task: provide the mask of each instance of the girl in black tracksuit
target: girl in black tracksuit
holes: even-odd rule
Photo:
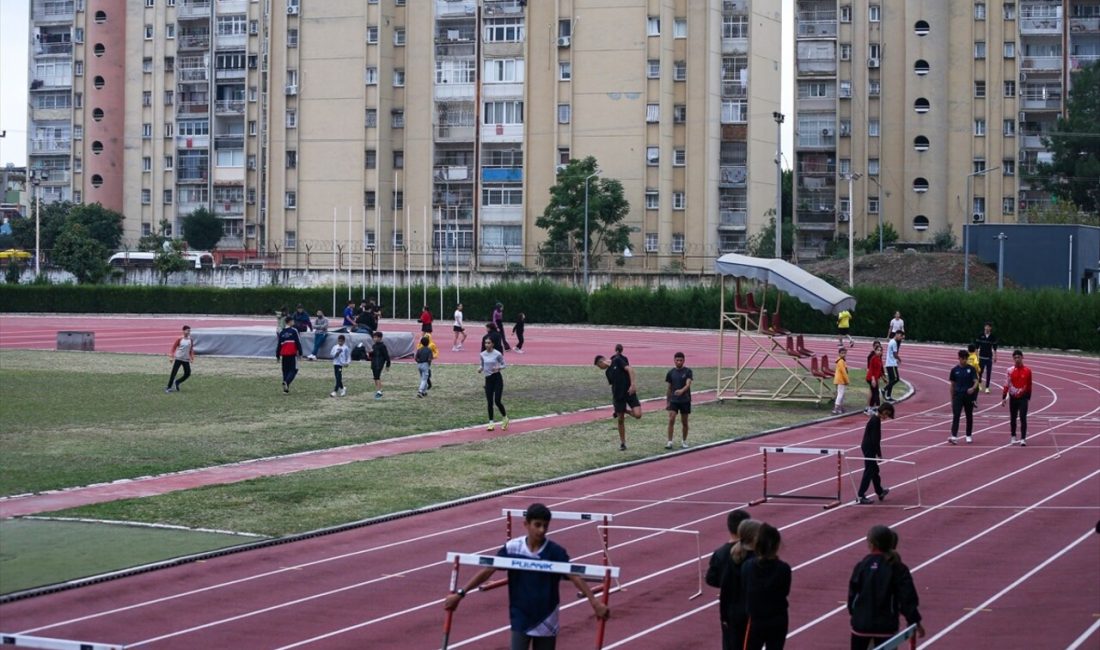
[[[876,525],[871,528],[867,536],[870,553],[855,566],[849,582],[847,605],[851,618],[851,650],[867,650],[881,644],[899,631],[898,614],[904,615],[909,625],[917,624],[917,637],[924,637],[924,631],[918,609],[919,599],[909,570],[896,553],[897,534],[886,526]]]
[[[791,567],[777,557],[781,541],[780,533],[774,526],[764,523],[761,527],[756,541],[755,556],[742,564],[742,599],[745,604],[747,617],[746,633],[744,646],[745,650],[782,650],[789,627],[787,598],[791,587]]]

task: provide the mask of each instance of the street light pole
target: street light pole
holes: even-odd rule
[[[589,290],[589,180],[599,175],[596,171],[584,178],[584,184],[585,189],[584,220],[583,265],[583,279],[585,291],[587,294]]]
[[[998,240],[998,291],[1003,291],[1004,267],[1004,242],[1008,237],[1003,231],[993,238]]]
[[[35,170],[31,170],[31,181],[33,189],[35,205],[35,273],[36,279],[40,274],[40,259],[41,255],[40,242],[40,182],[47,178],[45,172],[38,172]]]
[[[782,259],[782,137],[781,126],[784,121],[785,116],[780,112],[773,112],[773,118],[777,125],[777,152],[775,161],[777,173],[776,180],[775,234],[775,252],[774,257],[777,259]]]
[[[968,229],[972,219],[972,215],[971,210],[973,209],[971,192],[972,184],[972,178],[976,176],[983,176],[993,171],[1000,169],[1000,166],[969,173],[966,180],[966,205],[964,209],[963,235],[964,241],[964,292],[969,292],[969,244]]]
[[[849,203],[848,218],[848,237],[849,259],[849,287],[854,287],[854,225],[853,216],[854,212],[853,181],[862,177],[861,173],[849,171],[845,176],[848,183],[848,199]]]

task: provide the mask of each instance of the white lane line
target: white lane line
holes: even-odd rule
[[[1097,620],[1076,639],[1067,648],[1067,650],[1075,650],[1083,646],[1086,641],[1100,628],[1100,620]]]

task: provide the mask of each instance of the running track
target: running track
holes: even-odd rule
[[[717,647],[716,592],[704,586],[704,597],[689,601],[698,584],[698,560],[725,539],[724,513],[760,495],[760,444],[840,448],[857,453],[864,418],[856,415],[734,444],[696,449],[653,462],[304,541],[236,554],[2,605],[0,623],[4,632],[151,648],[439,648],[443,618],[441,604],[450,571],[443,561],[446,551],[493,553],[505,537],[500,508],[521,508],[538,499],[555,509],[613,513],[616,525],[700,530],[703,550],[697,554],[693,536],[612,530],[611,559],[623,569],[622,590],[613,594],[605,648]],[[850,478],[843,480],[845,506],[827,511],[807,502],[771,502],[752,508],[753,515],[782,527],[782,557],[794,567],[789,648],[846,648],[848,623],[842,607],[850,568],[864,553],[863,535],[871,524],[884,523],[898,528],[901,554],[913,570],[928,634],[921,647],[1100,648],[1100,536],[1094,531],[1100,510],[1100,360],[1028,353],[1038,383],[1032,405],[1028,448],[1008,446],[1006,414],[992,394],[978,400],[974,444],[951,447],[944,442],[949,421],[944,378],[955,357],[949,347],[905,344],[903,376],[916,387],[916,396],[899,405],[899,419],[884,424],[885,457],[916,462],[914,466],[886,463],[882,474],[893,491],[886,503],[853,507]],[[469,596],[456,615],[451,648],[507,648],[505,592],[498,590]],[[621,339],[635,364],[666,363],[670,348],[683,348],[696,365],[706,365],[714,334],[598,330],[601,350]],[[820,459],[795,455],[773,470],[777,489],[829,490],[830,472]],[[551,532],[579,562],[599,563],[598,540],[593,524],[559,521]],[[595,629],[587,604],[564,598],[562,648],[592,647]],[[547,329],[539,334],[589,342],[579,353],[591,357],[593,331]],[[149,343],[150,351],[162,352],[164,338]],[[922,508],[905,509],[917,503],[917,477]],[[82,329],[67,318],[63,329]],[[529,362],[541,363],[533,347]]]

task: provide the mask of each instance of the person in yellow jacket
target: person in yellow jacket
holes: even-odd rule
[[[846,350],[843,346],[838,349],[838,358],[835,364],[834,378],[837,394],[832,414],[840,414],[844,412],[843,403],[849,382],[848,372],[846,362]]]
[[[431,352],[431,360],[439,359],[439,351],[430,333],[423,333],[421,337],[417,342],[414,352],[414,358],[417,358],[416,353],[422,348],[427,347]],[[418,391],[418,394],[422,393],[426,394],[426,391],[432,387],[430,363],[427,370],[426,384],[425,388]],[[422,344],[424,340],[427,340],[427,345]]]
[[[967,365],[973,367],[979,379],[981,375],[981,369],[980,360],[977,353],[977,346],[973,343],[968,346],[967,350],[968,354],[967,359]],[[973,399],[976,403],[977,394],[976,392]]]
[[[838,344],[841,348],[845,346],[845,339],[847,339],[847,347],[854,347],[854,342],[850,335],[849,331],[852,314],[849,310],[845,309],[837,315]]]

